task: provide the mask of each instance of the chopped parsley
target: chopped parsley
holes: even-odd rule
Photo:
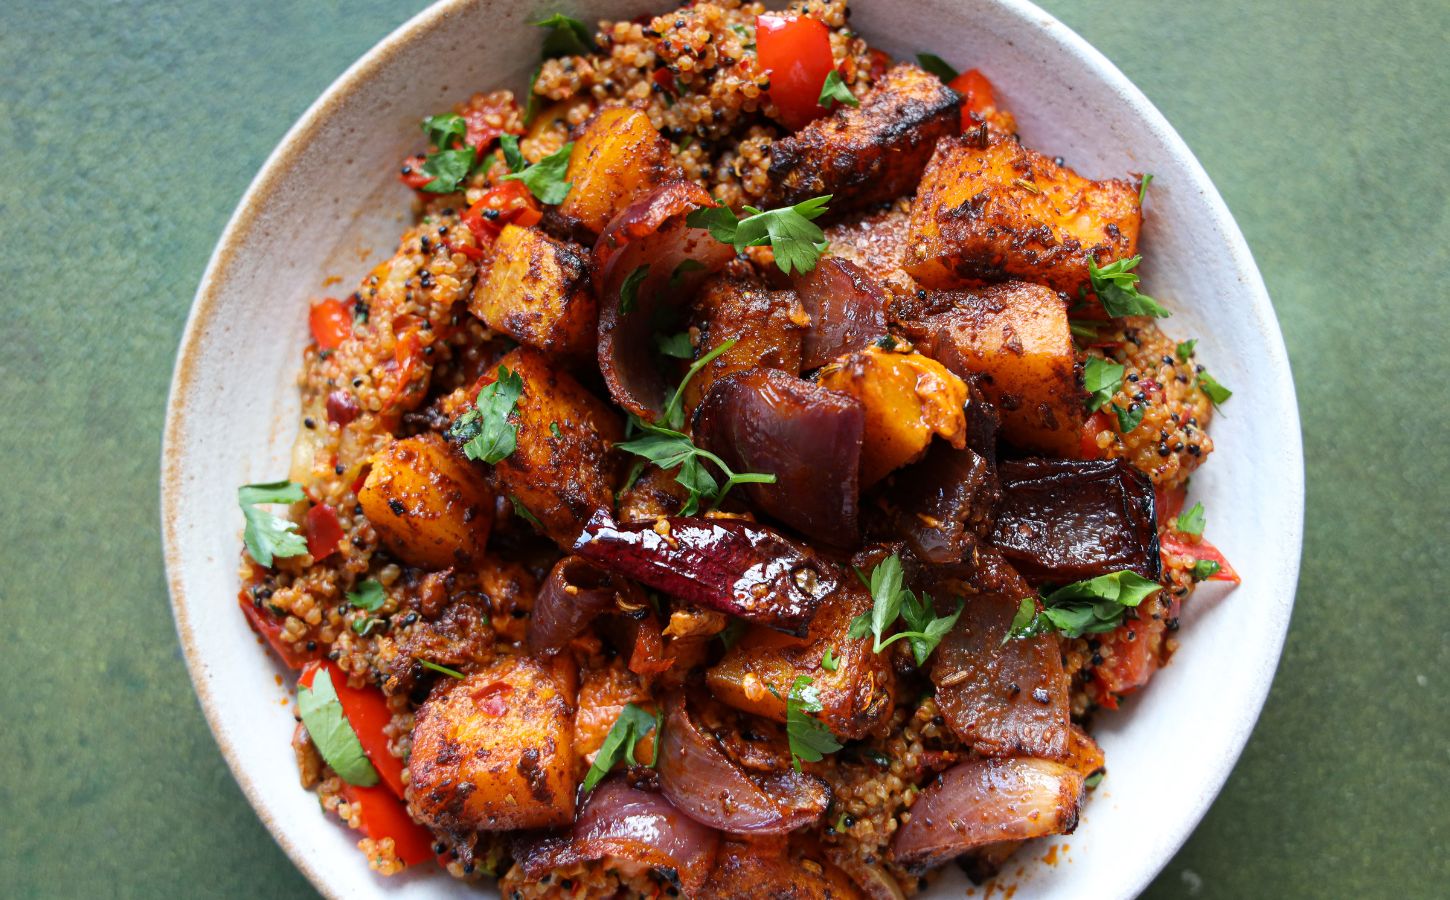
[[[907,639],[918,666],[924,665],[931,653],[955,624],[964,606],[960,599],[956,610],[948,616],[936,617],[931,595],[923,593],[919,595],[903,586],[903,571],[899,556],[893,553],[874,568],[869,579],[857,572],[869,588],[873,602],[871,611],[860,615],[852,620],[848,634],[851,639],[859,639],[869,634],[873,636],[873,652],[877,653],[898,640]],[[899,618],[906,623],[907,629],[883,640],[885,634]]]
[[[812,686],[814,679],[800,674],[794,681],[786,701],[787,711],[786,728],[793,765],[797,772],[801,770],[801,762],[818,762],[827,754],[840,750],[842,746],[827,727],[808,713],[818,713],[823,709],[818,693]]]
[[[528,522],[540,530],[544,529],[543,523],[530,511],[529,511],[515,495],[510,494],[509,497],[513,509],[516,515]]]
[[[706,228],[719,242],[732,244],[739,253],[749,246],[771,245],[777,266],[787,275],[793,271],[810,272],[827,245],[823,230],[812,221],[825,213],[832,195],[824,195],[787,207],[766,211],[749,206],[741,207],[748,215],[742,219],[726,206],[700,208],[690,213],[686,221],[691,227]]]
[[[1090,395],[1087,408],[1089,412],[1094,412],[1108,404],[1122,387],[1125,367],[1102,358],[1094,356],[1088,358],[1084,366],[1084,388]]]
[[[425,659],[415,658],[417,662],[427,669],[443,674],[455,679],[461,680],[466,678],[461,672]]]
[[[571,141],[538,162],[527,166],[521,171],[515,171],[502,177],[502,181],[517,180],[523,183],[540,202],[551,205],[557,205],[565,199],[573,183],[564,180],[573,146]]]
[[[1195,560],[1190,570],[1193,581],[1198,582],[1207,580],[1218,573],[1222,567],[1217,561],[1204,559]]]
[[[1127,609],[1137,607],[1144,599],[1160,589],[1161,585],[1128,570],[1120,571],[1067,585],[1042,596],[1042,610],[1038,610],[1033,597],[1023,598],[1003,641],[1030,637],[1056,630],[1064,637],[1075,638],[1085,633],[1101,633],[1115,630],[1122,622]]]
[[[467,411],[449,427],[448,436],[453,440],[461,443],[466,457],[496,465],[516,449],[517,426],[512,420],[523,385],[521,376],[501,365],[495,381],[480,390],[474,408]]]
[[[307,542],[299,532],[297,524],[285,518],[259,509],[258,504],[284,503],[289,504],[301,501],[305,496],[300,485],[289,481],[243,485],[238,491],[238,499],[245,519],[244,544],[249,554],[261,565],[271,567],[275,557],[292,557],[307,553]]]
[[[472,172],[477,160],[477,151],[464,143],[467,129],[465,119],[455,114],[425,117],[421,124],[428,141],[435,149],[427,155],[421,169],[423,174],[431,176],[431,180],[422,186],[422,190],[433,193],[448,193],[459,189],[459,185]]]
[[[838,70],[832,69],[827,75],[822,87],[818,100],[819,105],[828,110],[838,103],[853,107],[859,107],[860,103],[844,82]]]
[[[1152,298],[1139,292],[1136,286],[1140,277],[1133,271],[1141,261],[1141,256],[1118,260],[1098,269],[1094,257],[1088,256],[1090,278],[1093,290],[1109,315],[1113,317],[1136,316],[1168,317],[1169,311]]]
[[[625,705],[608,733],[583,781],[583,788],[586,792],[593,790],[621,759],[627,759],[630,764],[638,765],[635,755],[636,744],[653,730],[657,736],[649,764],[652,768],[658,763],[659,743],[658,736],[662,721],[662,712],[651,713],[630,702]]]
[[[622,314],[629,313],[637,307],[637,298],[639,287],[648,274],[650,266],[647,264],[639,266],[632,270],[621,285],[618,311]]]
[[[300,716],[312,742],[328,765],[348,784],[364,787],[375,785],[379,780],[378,774],[370,762],[355,732],[346,717],[327,668],[316,669],[311,687],[299,684],[297,704]]]
[[[1102,781],[1106,774],[1103,769],[1093,773],[1086,778],[1083,783],[1085,788],[1090,789],[1096,788]]]
[[[352,622],[351,629],[360,636],[365,637],[372,633],[375,628],[381,627],[384,623],[383,619],[369,616],[356,619]]]
[[[562,438],[563,436],[561,430],[557,421],[550,421],[550,433],[556,438]]]
[[[1125,435],[1131,433],[1141,423],[1146,411],[1142,405],[1135,403],[1131,403],[1125,408],[1113,403],[1112,408],[1117,418],[1120,433]]]
[[[1199,371],[1196,381],[1198,387],[1207,395],[1215,406],[1220,405],[1232,396],[1233,392],[1221,384],[1206,371]]]
[[[560,13],[555,13],[531,24],[550,30],[544,39],[542,50],[544,58],[555,58],[565,56],[581,56],[594,53],[596,49],[591,32],[583,22]]]
[[[375,612],[384,604],[387,598],[382,585],[374,579],[367,579],[357,585],[354,591],[346,593],[346,599],[354,607],[370,612]]]
[[[939,56],[929,53],[918,53],[917,58],[919,66],[926,71],[936,76],[944,83],[948,83],[956,79],[960,75],[959,71],[946,62]]]
[[[509,133],[499,134],[499,143],[504,155],[504,159],[510,173],[519,173],[526,169],[528,164],[519,147],[519,141],[517,136]]]
[[[1139,200],[1141,207],[1145,199],[1146,191],[1149,185],[1155,177],[1150,173],[1145,173],[1140,183]]]
[[[821,659],[821,668],[830,672],[835,672],[838,670],[840,659],[835,655],[833,646],[827,648]]]
[[[1200,537],[1206,524],[1205,508],[1202,503],[1198,501],[1194,506],[1183,512],[1177,517],[1175,526],[1179,532]]]
[[[655,334],[655,342],[657,347],[663,355],[681,359],[688,359],[693,355],[694,349],[688,332],[682,332],[671,335]]]
[[[1176,347],[1176,355],[1181,362],[1188,362],[1193,353],[1197,343],[1197,339],[1191,339],[1186,341],[1178,343]]]
[[[455,149],[462,145],[466,137],[467,127],[465,120],[457,114],[424,117],[422,127],[429,143],[439,151]]]

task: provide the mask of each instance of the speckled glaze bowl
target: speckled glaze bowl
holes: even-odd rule
[[[1024,141],[1093,177],[1153,172],[1143,239],[1145,287],[1171,306],[1170,334],[1199,337],[1199,358],[1236,393],[1211,426],[1218,452],[1193,480],[1190,498],[1210,509],[1210,535],[1244,577],[1243,586],[1228,594],[1215,584],[1201,588],[1182,617],[1181,650],[1146,691],[1095,721],[1110,773],[1087,804],[1077,831],[1019,854],[1005,873],[1020,900],[1050,896],[1129,897],[1142,890],[1185,840],[1224,783],[1255,723],[1274,673],[1292,608],[1301,548],[1303,477],[1299,423],[1290,369],[1272,306],[1243,237],[1209,178],[1167,121],[1109,61],[1055,19],[1023,0],[855,0],[853,24],[877,45],[904,58],[928,49],[961,68],[982,67],[1017,118]],[[296,371],[307,336],[306,309],[330,275],[354,284],[373,261],[389,254],[409,215],[409,194],[394,178],[399,160],[419,147],[418,120],[481,89],[522,86],[537,60],[540,35],[528,22],[559,8],[584,20],[628,18],[669,4],[639,0],[522,4],[492,0],[445,0],[406,23],[345,72],[289,131],[256,178],[224,232],[198,290],[177,359],[167,418],[162,473],[162,522],[173,611],[197,693],[216,739],[243,791],[285,851],[323,894],[334,898],[480,896],[434,867],[387,880],[371,873],[350,832],[320,811],[313,795],[300,788],[289,742],[293,724],[286,673],[252,634],[236,605],[240,521],[235,487],[284,476],[297,424]],[[963,877],[950,866],[929,896],[962,897]]]

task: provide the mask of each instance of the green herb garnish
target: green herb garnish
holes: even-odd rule
[[[688,332],[682,332],[671,335],[655,334],[655,342],[657,347],[663,355],[681,359],[688,359],[693,355],[694,349]]]
[[[1201,536],[1206,524],[1205,507],[1199,502],[1179,515],[1176,519],[1175,528],[1182,533],[1197,536]]]
[[[1084,388],[1090,395],[1087,406],[1088,412],[1094,412],[1108,404],[1122,387],[1125,367],[1102,358],[1094,356],[1088,358],[1084,366]]]
[[[828,74],[823,84],[818,100],[819,105],[827,109],[838,103],[853,107],[859,107],[859,101],[845,84],[838,70],[832,69]]]
[[[461,680],[466,678],[461,672],[425,659],[415,658],[416,661],[424,667],[431,670],[445,675],[455,679]]]
[[[383,619],[369,616],[356,619],[352,622],[351,629],[360,636],[365,637],[372,633],[375,628],[380,627],[385,623]]]
[[[573,183],[564,180],[572,150],[573,143],[569,142],[538,162],[527,166],[521,171],[516,171],[501,177],[501,181],[517,180],[523,183],[540,202],[551,205],[557,205],[565,199]]]
[[[328,669],[320,668],[315,673],[311,687],[299,684],[297,704],[300,716],[314,745],[328,765],[348,784],[365,787],[377,784],[380,778],[369,760],[355,732],[345,716]]]
[[[728,207],[720,206],[697,209],[687,216],[687,224],[693,227],[707,228],[717,240],[734,246],[739,253],[749,246],[771,245],[777,265],[786,275],[794,271],[810,272],[827,246],[824,233],[813,221],[825,213],[832,195],[824,195],[787,207],[766,211],[749,206],[741,207],[749,215],[740,219]]]
[[[307,553],[307,542],[299,532],[297,524],[288,519],[259,509],[258,504],[289,504],[301,501],[305,496],[300,485],[289,481],[244,485],[238,491],[238,500],[245,518],[244,543],[250,555],[263,566],[271,567],[275,557],[292,557]]]
[[[465,120],[461,116],[454,114],[426,117],[421,124],[429,143],[439,151],[456,149],[463,144],[466,137],[467,127]]]
[[[648,264],[637,267],[628,274],[620,288],[619,314],[630,313],[637,305],[637,296],[640,285],[647,276],[650,268]]]
[[[510,494],[509,497],[513,509],[516,515],[528,522],[540,530],[544,530],[543,523],[530,511],[521,502],[515,495]]]
[[[754,33],[753,29],[743,25],[737,24],[729,25],[730,30],[734,32],[740,39],[743,43],[741,48],[746,51],[752,51],[756,50],[756,43],[754,39]]]
[[[837,672],[839,665],[840,659],[835,655],[833,646],[827,648],[821,659],[821,667],[825,670],[831,672]]]
[[[653,730],[657,733],[649,766],[653,767],[658,763],[659,743],[658,735],[662,722],[662,712],[652,714],[630,702],[622,710],[608,733],[583,781],[583,788],[586,792],[593,790],[621,759],[627,759],[630,764],[638,765],[635,755],[636,744]]]
[[[1197,343],[1197,339],[1191,339],[1186,341],[1178,343],[1176,347],[1176,355],[1181,362],[1188,362],[1193,353]]]
[[[1141,423],[1146,411],[1144,407],[1135,403],[1131,403],[1125,408],[1113,403],[1112,408],[1117,418],[1120,434],[1130,434]]]
[[[959,76],[960,72],[946,62],[939,56],[929,53],[918,53],[917,57],[918,63],[921,68],[936,76],[944,83],[948,83],[954,80]]]
[[[1023,598],[1003,641],[1034,636],[1055,629],[1064,637],[1075,638],[1085,633],[1101,633],[1115,630],[1122,622],[1127,609],[1137,607],[1144,599],[1160,589],[1162,585],[1127,570],[1117,572],[1078,582],[1057,589],[1042,597],[1043,608],[1038,611],[1032,597]]]
[[[1140,185],[1139,197],[1140,207],[1143,205],[1147,188],[1155,177],[1150,173],[1145,173],[1142,178]]]
[[[1195,561],[1190,569],[1192,578],[1195,582],[1199,582],[1207,580],[1220,571],[1222,567],[1217,561],[1201,559]]]
[[[450,439],[461,443],[467,458],[495,464],[509,456],[516,449],[517,425],[511,421],[523,386],[521,376],[501,365],[495,381],[480,390],[474,408],[467,411],[452,424],[447,432]]]
[[[505,163],[511,173],[519,173],[525,170],[528,164],[519,147],[519,140],[517,136],[510,133],[499,134],[499,143],[504,155]]]
[[[1083,782],[1085,788],[1090,789],[1096,788],[1102,781],[1105,776],[1105,771],[1100,770],[1089,775]]]
[[[669,281],[669,288],[672,290],[678,289],[682,283],[684,275],[690,272],[703,270],[706,266],[698,260],[690,259],[685,259],[678,264],[671,274]]]
[[[1138,316],[1168,317],[1170,312],[1155,300],[1137,290],[1139,276],[1133,271],[1141,261],[1141,256],[1118,260],[1102,268],[1098,268],[1093,257],[1089,255],[1088,262],[1092,288],[1107,312],[1111,317]]]
[[[591,32],[583,22],[560,13],[555,13],[542,20],[531,23],[536,26],[549,29],[549,33],[544,37],[542,51],[545,58],[555,58],[565,56],[582,56],[594,53],[596,49]]]
[[[468,177],[476,161],[476,152],[474,148],[466,146],[458,149],[442,150],[428,155],[420,170],[426,175],[431,176],[431,180],[422,186],[421,190],[432,193],[450,193],[458,189],[460,184]]]
[[[1210,399],[1214,406],[1220,405],[1232,396],[1233,392],[1221,384],[1206,371],[1200,371],[1197,376],[1197,385]]]
[[[354,607],[370,612],[378,610],[385,602],[387,598],[382,585],[374,579],[367,579],[357,585],[354,591],[346,593],[346,599]]]
[[[908,639],[918,666],[924,665],[931,653],[955,624],[964,606],[960,599],[956,610],[948,616],[937,617],[930,595],[923,593],[919,596],[903,586],[903,571],[899,556],[893,553],[876,566],[868,579],[857,572],[869,588],[873,602],[871,611],[857,616],[851,623],[848,636],[853,639],[873,635],[873,652],[878,653],[897,640]],[[907,629],[883,640],[885,634],[899,618],[905,621]]]
[[[827,727],[808,713],[819,713],[823,709],[817,691],[812,687],[813,679],[802,675],[795,679],[787,699],[787,717],[786,728],[793,765],[796,771],[801,771],[801,761],[812,762],[820,761],[825,755],[840,750],[842,746]]]

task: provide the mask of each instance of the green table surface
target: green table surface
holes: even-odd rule
[[[0,896],[308,896],[313,892],[261,826],[230,777],[194,699],[172,625],[160,553],[157,472],[165,398],[178,338],[204,264],[231,210],[276,140],[341,70],[422,5],[422,0],[311,0],[299,3],[16,0],[0,9],[0,302],[8,327],[0,348],[0,459],[6,487],[0,531],[0,612],[10,635],[0,659]],[[1112,58],[1169,117],[1219,186],[1254,250],[1283,324],[1301,403],[1308,474],[1307,530],[1295,617],[1272,694],[1239,766],[1199,829],[1154,885],[1149,896],[1443,896],[1450,876],[1450,689],[1450,603],[1445,602],[1450,425],[1446,324],[1450,6],[1442,0],[1333,2],[1048,0],[1043,4]]]

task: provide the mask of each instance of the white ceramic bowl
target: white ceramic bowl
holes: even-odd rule
[[[1208,506],[1210,535],[1242,574],[1244,585],[1229,595],[1202,588],[1186,608],[1178,654],[1146,691],[1096,722],[1096,733],[1107,754],[1109,775],[1091,799],[1075,834],[1058,839],[1055,865],[1042,862],[1046,844],[1008,866],[1019,898],[1055,896],[1130,897],[1143,889],[1191,832],[1228,776],[1255,722],[1271,681],[1290,616],[1300,554],[1303,487],[1298,413],[1286,354],[1270,302],[1244,239],[1206,174],[1164,118],[1110,62],[1055,19],[1023,0],[855,0],[853,24],[877,45],[906,59],[922,49],[988,72],[1027,143],[1095,177],[1154,172],[1143,239],[1145,286],[1174,309],[1170,334],[1200,337],[1199,358],[1236,393],[1211,426],[1218,451],[1193,482],[1192,497]],[[435,869],[386,880],[371,874],[348,831],[321,813],[313,796],[299,788],[291,751],[292,711],[273,676],[282,671],[250,631],[236,605],[239,532],[236,486],[284,476],[297,423],[296,373],[305,341],[307,305],[331,275],[350,285],[390,249],[405,226],[410,197],[394,178],[398,161],[419,147],[418,119],[482,89],[522,85],[537,59],[540,34],[527,23],[549,3],[446,0],[406,23],[343,74],[288,133],[261,170],[224,232],[199,288],[177,359],[163,453],[162,516],[170,589],[180,638],[206,716],[239,785],[279,843],[319,890],[332,897],[479,896]],[[629,18],[668,0],[604,0],[559,4],[584,20]],[[951,868],[932,896],[962,897],[960,873]]]

